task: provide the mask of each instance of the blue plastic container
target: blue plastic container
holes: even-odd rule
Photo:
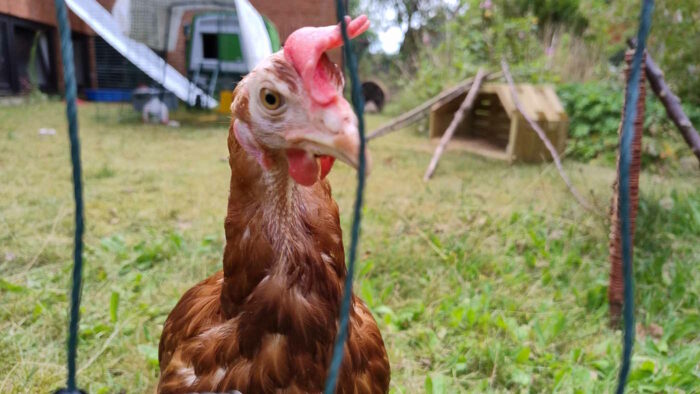
[[[85,92],[87,100],[91,101],[100,102],[130,102],[132,94],[130,90],[124,89],[86,89]]]

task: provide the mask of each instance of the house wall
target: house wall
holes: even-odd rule
[[[0,14],[7,14],[19,18],[54,27],[57,27],[54,1],[48,0],[5,0],[0,2]],[[71,12],[69,12],[69,21],[73,31],[84,34],[93,34],[92,30],[79,18]]]
[[[327,0],[304,0],[290,1],[268,0],[250,0],[251,4],[262,14],[269,18],[277,27],[282,43],[294,31],[301,27],[308,26],[322,26],[336,23],[336,12],[335,3]]]
[[[335,2],[327,0],[304,0],[290,1],[268,0],[250,0],[251,4],[262,14],[271,20],[276,26],[280,35],[280,39],[282,44],[290,34],[301,27],[308,26],[323,26],[336,24],[337,22]],[[334,63],[340,64],[342,61],[342,54],[339,48],[329,51],[329,56]]]

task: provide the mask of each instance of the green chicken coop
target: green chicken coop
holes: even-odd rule
[[[260,26],[250,27],[250,23],[241,23],[238,12],[233,11],[203,12],[194,16],[191,23],[185,27],[185,34],[187,38],[187,51],[186,55],[188,75],[193,82],[207,90],[212,94],[217,95],[225,87],[227,91],[252,69],[256,61],[252,43],[260,45],[269,41],[270,45],[269,52],[279,51],[280,41],[278,33],[274,25],[267,18],[263,17],[264,29]],[[262,33],[266,37],[259,37]]]

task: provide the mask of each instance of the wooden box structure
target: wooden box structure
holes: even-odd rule
[[[449,146],[491,158],[508,161],[537,162],[551,160],[551,156],[546,147],[513,103],[511,92],[507,84],[488,83],[483,85],[479,91],[473,107],[457,130]],[[519,100],[528,116],[539,124],[560,155],[564,151],[568,129],[568,118],[552,86],[535,86],[528,84],[518,84],[516,88]],[[448,101],[436,103],[431,109],[430,118],[430,139],[442,136],[452,120],[454,114],[466,96],[466,92]]]

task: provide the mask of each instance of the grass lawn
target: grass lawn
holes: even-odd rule
[[[614,171],[610,167],[569,162],[564,165],[578,188],[600,209],[601,217],[588,213],[575,203],[551,164],[512,166],[456,152],[446,152],[431,183],[420,180],[432,154],[426,139],[411,131],[401,131],[370,143],[374,166],[367,189],[356,291],[369,303],[380,325],[392,365],[392,393],[513,392],[611,393],[619,366],[621,332],[607,329],[607,214]],[[117,109],[87,105],[79,107],[86,201],[86,250],[78,369],[79,385],[91,393],[140,393],[152,390],[158,376],[157,347],[163,322],[183,291],[220,268],[229,175],[225,121],[178,129],[117,122]],[[63,103],[49,102],[0,109],[0,330],[0,393],[45,393],[64,385],[69,276],[72,262],[73,207],[69,155]],[[700,178],[696,169],[676,169],[643,174],[635,253],[638,329],[629,392],[700,393]],[[330,176],[347,236],[355,187],[355,173],[340,163]],[[57,135],[39,135],[41,127],[56,128]],[[369,117],[369,129],[382,119]]]

